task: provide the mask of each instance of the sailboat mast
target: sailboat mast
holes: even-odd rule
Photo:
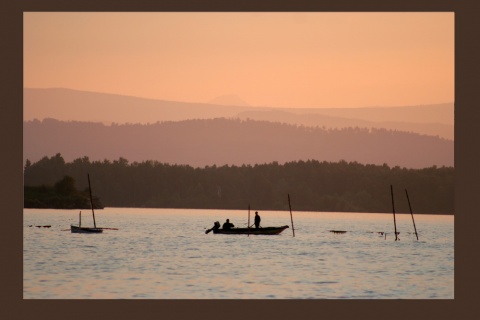
[[[90,180],[88,172],[87,174],[89,186],[90,199],[92,211],[93,220],[94,224],[94,228],[96,228],[95,216],[94,211],[94,207],[92,195]]]

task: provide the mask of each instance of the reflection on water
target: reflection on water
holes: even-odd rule
[[[61,299],[281,299],[454,299],[454,222],[452,216],[414,215],[420,241],[415,237],[411,216],[406,214],[396,215],[400,241],[395,241],[392,214],[332,213],[294,212],[295,238],[291,228],[276,236],[217,235],[204,233],[216,221],[224,222],[228,217],[237,227],[247,226],[247,211],[160,209],[106,208],[95,212],[97,226],[116,228],[120,230],[105,230],[103,234],[73,234],[64,230],[78,221],[78,211],[73,210],[24,209],[24,298]],[[266,212],[260,212],[263,226],[290,225],[290,212]],[[86,210],[82,215],[82,225],[93,224]],[[344,230],[345,234],[335,234],[328,230]],[[51,225],[51,228],[35,228],[36,225]]]

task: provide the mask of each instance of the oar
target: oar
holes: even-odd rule
[[[213,227],[205,231],[206,234],[210,233],[213,230],[217,230],[215,229],[220,228],[220,223],[217,221],[215,222]]]
[[[211,228],[206,230],[205,233],[206,234],[210,233],[214,228],[215,230],[215,223],[214,226]]]

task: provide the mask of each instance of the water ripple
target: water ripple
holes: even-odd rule
[[[211,210],[118,209],[108,208],[102,211],[99,220],[109,226],[119,228],[118,232],[106,230],[100,235],[90,236],[61,231],[77,218],[70,211],[26,209],[24,213],[24,225],[52,225],[50,229],[24,228],[24,298],[66,299],[96,299],[100,298],[121,299],[453,299],[454,269],[453,218],[435,216],[419,217],[418,227],[421,231],[422,240],[418,241],[408,231],[402,232],[402,240],[396,242],[387,235],[387,240],[366,231],[373,230],[387,230],[384,215],[348,214],[296,213],[296,238],[286,231],[278,236],[248,237],[205,234],[205,225],[220,219],[226,212]],[[289,216],[282,212],[264,212],[261,219],[275,225],[289,224]],[[227,215],[236,226],[245,222],[245,212],[230,210]],[[327,231],[334,229],[350,230],[344,235],[334,235]],[[404,227],[400,216],[397,227],[403,229],[411,228],[411,222]]]

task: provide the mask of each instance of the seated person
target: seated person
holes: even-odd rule
[[[225,230],[229,230],[235,226],[233,224],[229,222],[229,219],[226,219],[226,221],[223,225],[222,228]]]

